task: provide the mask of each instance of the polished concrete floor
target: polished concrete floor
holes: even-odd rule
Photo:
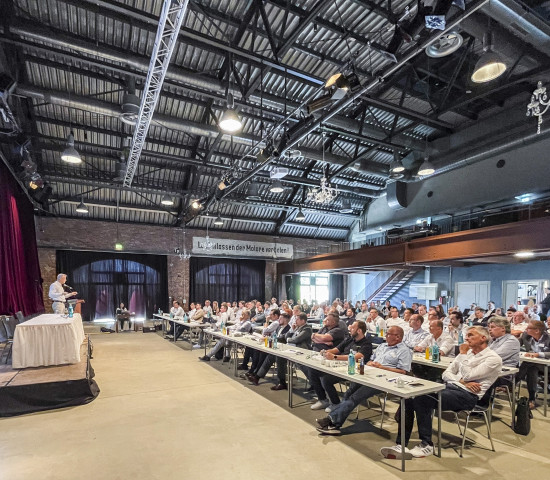
[[[378,453],[380,447],[390,444],[395,437],[396,424],[388,417],[382,433],[376,427],[379,418],[374,411],[362,411],[359,421],[346,423],[345,436],[328,438],[319,436],[312,425],[317,414],[306,405],[289,410],[286,405],[287,392],[271,392],[270,382],[254,387],[232,376],[230,370],[220,362],[201,363],[197,359],[200,353],[163,340],[158,334],[126,333],[91,335],[95,346],[93,364],[101,394],[89,405],[13,418],[0,419],[0,478],[13,480],[140,479],[304,479],[331,477],[352,479],[406,477],[422,480],[435,471],[449,480],[470,474],[513,479],[526,474],[531,478],[545,478],[550,470],[550,423],[539,411],[535,412],[532,433],[526,437],[515,435],[506,424],[510,420],[508,408],[497,411],[493,425],[496,453],[486,450],[488,440],[474,433],[471,437],[478,442],[467,450],[461,460],[452,446],[445,448],[441,459],[434,457],[409,461],[407,473],[400,472],[398,462],[385,460]],[[444,444],[456,440],[457,426],[444,422]],[[364,418],[374,414],[373,423]]]

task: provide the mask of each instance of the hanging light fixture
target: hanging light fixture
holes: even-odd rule
[[[299,207],[297,215],[295,216],[295,220],[299,221],[303,221],[305,220],[305,216],[303,212],[301,207]]]
[[[324,140],[325,132],[323,132],[322,153],[322,161],[325,166],[323,175],[320,180],[320,186],[311,188],[309,190],[307,193],[307,200],[316,202],[317,203],[328,204],[333,202],[336,198],[338,194],[338,191],[336,187],[332,187],[328,179],[329,168],[325,161]]]
[[[67,138],[66,146],[65,150],[61,153],[61,160],[70,163],[77,164],[82,162],[79,152],[75,149],[74,144],[74,132],[71,130]]]
[[[221,216],[218,215],[214,221],[214,225],[218,226],[222,226],[223,225],[223,221],[221,217]]]
[[[230,93],[228,93],[227,100],[227,107],[222,116],[219,122],[220,129],[224,132],[231,134],[236,132],[240,130],[243,125],[241,120],[234,108],[234,104],[233,95]]]
[[[493,80],[501,76],[506,71],[507,67],[498,54],[492,51],[492,32],[486,32],[483,37],[483,53],[476,63],[471,79],[475,83],[485,83]]]
[[[166,194],[162,197],[161,204],[163,205],[170,206],[174,204],[173,198]]]
[[[405,168],[402,163],[398,153],[397,150],[394,150],[393,155],[394,155],[394,159],[392,163],[390,165],[390,170],[389,168],[390,173],[399,173],[404,172]]]
[[[84,204],[83,200],[81,198],[81,201],[77,207],[76,208],[76,212],[85,214],[89,213],[88,207]]]
[[[424,157],[424,161],[420,167],[418,171],[418,175],[421,176],[425,176],[433,174],[435,170],[434,166],[429,162],[429,158],[427,155]]]
[[[191,204],[192,208],[197,210],[201,208],[202,206],[202,205],[199,199],[194,199]]]
[[[343,200],[342,198],[341,206],[339,210],[340,213],[344,214],[353,213],[353,208],[352,208],[350,199],[344,198]]]
[[[284,188],[280,180],[276,179],[272,182],[272,186],[270,187],[270,191],[273,193],[282,193],[284,190]]]

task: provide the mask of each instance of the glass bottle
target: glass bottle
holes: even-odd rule
[[[354,375],[356,367],[355,366],[355,355],[353,350],[350,350],[348,357],[348,374],[350,375]]]

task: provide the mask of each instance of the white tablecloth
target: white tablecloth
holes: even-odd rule
[[[57,314],[44,314],[17,325],[14,334],[12,364],[13,368],[21,368],[79,363],[80,359],[80,347],[85,338],[81,315],[76,313],[73,318],[65,318]]]

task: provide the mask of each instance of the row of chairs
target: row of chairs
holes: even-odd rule
[[[15,316],[6,316],[4,315],[0,316],[0,336],[4,340],[0,342],[0,363],[3,359],[6,365],[11,358],[13,343],[13,339],[16,325],[23,322],[25,320],[21,311],[17,311]]]

